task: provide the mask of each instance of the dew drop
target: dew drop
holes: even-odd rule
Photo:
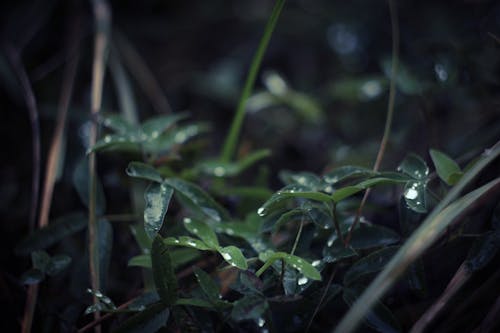
[[[257,213],[259,216],[263,216],[267,213],[266,212],[264,207],[260,207],[257,212]]]
[[[221,177],[225,175],[226,173],[226,169],[222,167],[218,166],[220,167],[215,167],[213,171],[214,175],[218,177]]]
[[[308,281],[308,278],[304,277],[302,277],[298,279],[298,285],[303,286],[301,285],[305,285]]]
[[[330,247],[333,245],[334,239],[330,239],[329,241],[328,239],[327,246]]]
[[[233,229],[228,228],[227,230],[226,228],[226,233],[229,235],[234,235],[235,233]]]
[[[259,318],[258,321],[258,325],[259,327],[263,327],[264,326],[266,321],[262,318]]]
[[[319,266],[320,262],[321,264],[321,260],[316,260],[312,262],[312,266],[316,267]]]
[[[187,244],[191,246],[195,247],[198,245],[193,241],[188,241]]]
[[[189,218],[184,218],[184,223],[187,224],[191,223],[193,221]]]
[[[408,188],[404,195],[405,197],[406,198],[412,200],[417,198],[418,194],[418,191],[413,188]]]
[[[225,252],[223,253],[222,254],[223,258],[226,260],[231,260],[232,258],[232,257],[229,253]]]

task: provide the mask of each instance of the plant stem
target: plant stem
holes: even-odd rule
[[[250,95],[254,86],[257,74],[261,65],[264,54],[268,46],[271,37],[276,25],[277,21],[284,6],[285,0],[277,0],[265,28],[264,33],[261,39],[257,50],[253,58],[240,99],[227,137],[226,138],[220,158],[221,162],[229,162],[234,154],[244,118],[246,102]]]
[[[389,96],[386,119],[384,131],[379,148],[379,150],[373,168],[374,173],[378,171],[384,155],[391,130],[394,111],[396,88],[396,81],[399,62],[399,27],[397,11],[394,0],[389,0],[390,15],[392,31],[392,58],[390,84]],[[356,214],[354,222],[351,226],[344,242],[345,246],[349,244],[352,234],[352,232],[358,223],[364,206],[372,189],[368,188],[365,192]]]
[[[298,243],[300,239],[303,228],[303,223],[304,225],[303,217],[301,220],[300,226],[299,224],[299,229],[296,236],[292,249],[290,253],[291,254],[293,255],[297,247]]]
[[[92,120],[89,136],[89,148],[96,144],[98,130],[96,120],[102,104],[102,95],[106,57],[108,49],[108,44],[111,15],[109,7],[106,0],[93,0],[93,7],[95,19],[96,33],[94,47],[94,54],[92,74],[91,116]],[[89,153],[89,256],[89,260],[92,290],[100,291],[99,253],[98,234],[98,229],[96,215],[96,189],[97,185],[96,164],[96,156],[94,152]],[[100,317],[100,314],[97,310],[93,316],[97,321]],[[100,326],[96,326],[96,332],[100,332]],[[94,294],[94,303],[99,302]]]

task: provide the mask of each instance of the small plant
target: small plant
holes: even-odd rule
[[[86,301],[67,309],[64,315],[74,315],[79,332],[103,329],[116,332],[325,332],[353,332],[362,324],[365,330],[383,332],[403,332],[411,328],[397,307],[402,304],[384,297],[394,285],[413,297],[421,297],[428,292],[424,255],[429,249],[466,237],[467,214],[478,206],[488,210],[488,229],[475,236],[463,263],[438,303],[431,305],[420,319],[412,322],[412,332],[423,332],[451,298],[473,274],[488,266],[500,248],[500,206],[498,202],[500,177],[485,172],[500,154],[499,142],[483,152],[456,161],[443,151],[431,149],[427,157],[408,152],[395,168],[379,170],[391,130],[399,65],[399,35],[394,3],[390,1],[394,43],[388,83],[383,79],[369,79],[380,89],[388,85],[389,99],[384,136],[373,168],[352,164],[326,166],[323,172],[291,171],[286,167],[276,175],[283,186],[275,192],[267,183],[265,163],[274,153],[269,149],[237,149],[246,109],[257,111],[280,104],[297,111],[298,117],[314,123],[323,118],[323,111],[314,98],[293,89],[275,72],[267,72],[264,77],[266,91],[252,94],[264,55],[285,4],[284,0],[276,1],[253,59],[227,137],[214,154],[204,153],[214,124],[194,121],[188,112],[165,113],[140,121],[128,83],[111,37],[107,2],[95,0],[96,30],[92,99],[92,115],[81,159],[72,169],[72,183],[88,212],[74,212],[47,223],[20,241],[15,251],[18,256],[31,257],[32,267],[22,275],[21,282],[30,287],[23,327],[26,332],[30,330],[38,290],[48,279],[62,289],[61,276],[66,274],[71,282],[68,287]],[[108,54],[122,112],[101,112],[103,81]],[[100,179],[96,161],[116,159],[122,168],[116,178]],[[127,262],[111,260],[113,247],[123,250]],[[110,204],[105,199],[127,192],[130,198]],[[352,81],[343,88],[336,86],[334,94],[354,89]],[[378,200],[368,201],[369,192],[376,194]],[[111,270],[115,272],[113,281],[107,279]],[[114,282],[127,292],[117,292]],[[76,327],[60,328],[71,332]]]

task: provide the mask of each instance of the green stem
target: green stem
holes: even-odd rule
[[[299,228],[299,229],[296,236],[292,249],[290,254],[293,255],[297,247],[298,243],[300,239],[303,228],[303,226],[304,222],[302,218]]]
[[[239,102],[235,114],[230,130],[226,138],[220,158],[222,162],[229,162],[234,154],[241,129],[245,113],[245,106],[254,86],[257,74],[260,68],[264,54],[268,46],[271,37],[285,2],[285,0],[277,0],[269,19],[266,25],[264,33],[261,39],[257,50],[253,58]]]
[[[376,172],[379,170],[382,159],[384,155],[391,130],[394,111],[396,88],[396,83],[399,60],[399,29],[398,18],[394,2],[394,0],[389,0],[390,15],[392,30],[392,58],[391,73],[388,105],[385,126],[378,153],[373,167],[373,171]],[[354,222],[351,226],[344,242],[345,246],[349,244],[353,231],[359,222],[360,217],[364,206],[371,191],[369,188],[364,194],[356,215]]]

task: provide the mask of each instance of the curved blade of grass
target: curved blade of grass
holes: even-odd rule
[[[405,269],[413,262],[434,242],[444,229],[448,226],[458,217],[485,195],[500,188],[500,177],[479,188],[469,193],[460,199],[451,204],[449,203],[456,198],[463,189],[483,168],[500,155],[500,147],[498,144],[487,152],[486,157],[481,160],[468,172],[463,177],[434,210],[401,248],[385,268],[370,285],[346,315],[334,331],[344,333],[353,331],[371,308],[395,282],[400,275],[404,273]]]
[[[245,105],[251,93],[265,52],[285,2],[285,0],[277,0],[265,28],[264,33],[261,39],[257,50],[253,58],[241,96],[237,108],[230,130],[224,144],[220,159],[224,162],[229,162],[236,148],[238,138],[242,125],[245,113]]]

